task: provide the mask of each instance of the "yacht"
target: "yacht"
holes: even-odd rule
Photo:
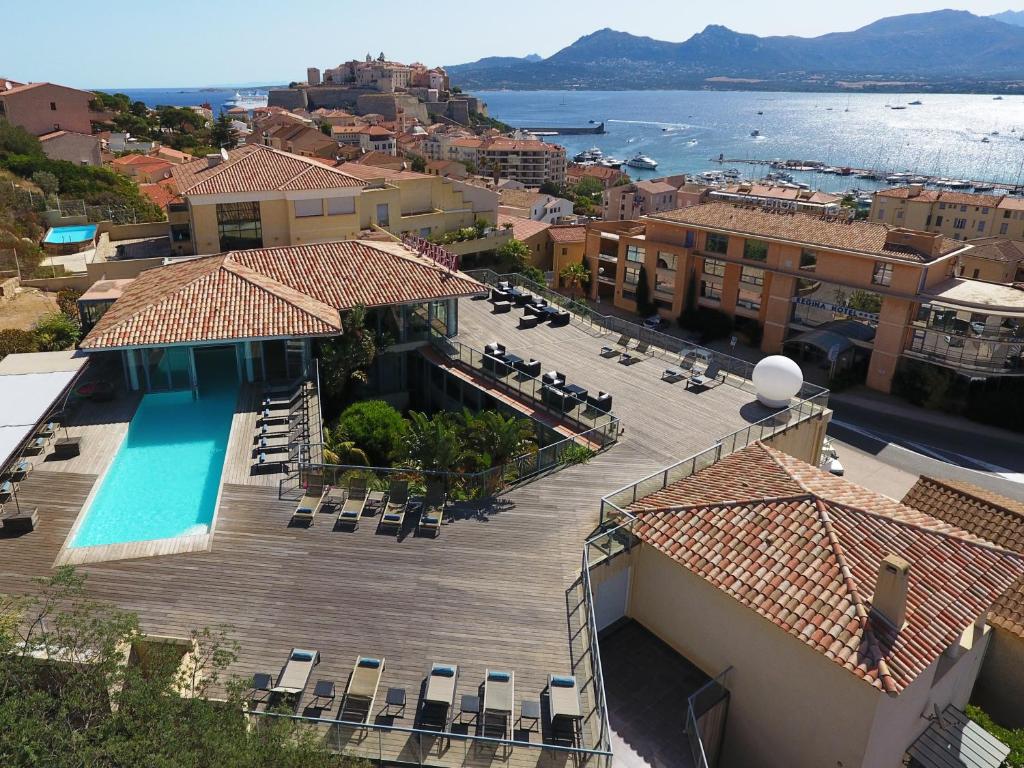
[[[919,100],[914,100],[909,102],[908,103],[909,106],[916,106],[923,105],[923,102]]]
[[[759,111],[758,110],[757,115],[763,115],[763,111]]]
[[[604,157],[598,161],[596,165],[609,168],[618,169],[624,164],[624,161],[610,156]]]
[[[655,160],[645,155],[639,153],[625,163],[627,165],[634,168],[652,170],[656,169],[658,164]]]
[[[982,143],[990,143],[990,140],[988,136],[984,136],[986,137],[982,137],[981,142]]]
[[[751,131],[750,136],[755,138],[760,136],[761,135],[759,130],[755,129],[755,130]]]
[[[997,96],[992,98],[994,99],[992,100],[1003,100],[1003,97],[1001,96]]]
[[[976,192],[989,192],[994,189],[994,185],[987,183],[975,183],[972,189]]]
[[[265,108],[268,104],[268,94],[256,91],[242,92],[237,91],[232,98],[224,102],[224,106],[228,108],[240,107],[249,111],[259,108]]]
[[[581,164],[589,162],[592,163],[596,163],[603,159],[603,152],[597,147],[592,147],[592,148],[579,152],[573,157],[573,161]]]
[[[739,179],[741,175],[740,170],[733,168],[722,171],[722,176],[727,179],[734,180]]]

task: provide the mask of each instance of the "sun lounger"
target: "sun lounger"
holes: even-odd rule
[[[721,373],[720,367],[716,362],[712,361],[709,365],[706,370],[694,372],[687,381],[687,389],[691,386],[702,388],[708,388],[714,385],[721,383],[720,379]]]
[[[691,351],[685,354],[680,360],[678,368],[685,372],[693,371],[692,370],[697,360],[697,356],[695,352]]]
[[[19,461],[17,465],[10,470],[11,480],[17,482],[22,480],[33,470],[33,464],[25,458]]]
[[[483,735],[500,738],[507,738],[510,734],[510,727],[512,722],[514,709],[514,673],[487,669],[484,686],[484,697],[482,717]]]
[[[320,657],[318,650],[308,650],[293,648],[287,661],[281,671],[271,693],[291,695],[299,695],[305,690],[314,667],[319,663]]]
[[[670,383],[674,383],[685,377],[685,375],[681,370],[673,368],[668,368],[663,371],[662,380]]]
[[[443,519],[444,507],[446,498],[443,481],[431,480],[427,485],[423,507],[418,525],[418,532],[423,533],[429,533],[435,537],[439,535]]]
[[[307,490],[303,497],[298,503],[291,519],[292,522],[305,521],[311,526],[313,525],[315,516],[320,510],[326,496],[326,490],[320,487],[315,487],[311,486]],[[261,454],[261,459],[266,455]]]
[[[422,699],[423,711],[421,715],[421,721],[440,730],[445,730],[449,714],[454,704],[455,696],[458,679],[458,666],[454,664],[438,663],[434,662],[426,680],[425,692]]]
[[[631,338],[626,334],[621,334],[615,345],[625,348],[628,348]]]
[[[4,480],[0,485],[0,501],[9,498],[13,494],[14,488],[14,483],[9,480]]]
[[[650,346],[648,342],[638,341],[634,349],[635,352],[641,354],[648,354]]]
[[[395,529],[396,533],[400,533],[404,525],[405,515],[408,508],[408,482],[401,480],[393,480],[390,485],[388,501],[378,523],[378,528]]]
[[[42,437],[34,437],[24,449],[25,454],[37,455],[45,449],[48,442],[46,438]]]
[[[341,710],[340,719],[350,722],[367,722],[373,709],[378,688],[385,666],[385,660],[371,657],[358,656],[349,680]],[[353,716],[359,717],[359,721],[351,720]]]
[[[367,495],[367,484],[364,478],[355,478],[350,485],[347,495],[337,517],[337,524],[351,526],[353,530],[357,528],[365,506]]]
[[[607,358],[611,358],[616,356],[620,354],[620,350],[613,347],[607,346],[603,346],[600,351],[600,356]]]
[[[583,716],[580,700],[578,684],[576,678],[570,675],[549,675],[548,681],[549,709],[552,735],[555,741],[565,740],[574,745],[577,740],[577,733],[578,725]]]
[[[54,436],[59,425],[56,421],[51,421],[40,427],[38,434],[39,437],[50,439]]]

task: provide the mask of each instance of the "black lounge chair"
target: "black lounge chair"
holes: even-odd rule
[[[588,408],[592,410],[609,413],[611,410],[613,400],[612,395],[600,390],[596,396],[588,394],[586,399]]]
[[[565,374],[557,371],[550,371],[543,374],[541,378],[543,384],[556,388],[559,388],[564,386],[566,382],[566,378]]]
[[[521,361],[513,364],[514,369],[523,376],[533,378],[539,377],[541,373],[541,361],[532,358],[527,361]]]
[[[549,325],[553,327],[564,326],[569,324],[571,317],[570,313],[565,310],[558,310],[555,314],[550,317]]]

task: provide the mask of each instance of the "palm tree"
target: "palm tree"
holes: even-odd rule
[[[361,466],[370,466],[370,461],[365,451],[357,446],[354,441],[342,439],[337,428],[331,429],[327,427],[325,443],[323,447],[324,460],[327,464]]]
[[[409,411],[409,428],[404,439],[406,454],[412,464],[423,471],[450,472],[456,469],[465,459],[466,451],[457,429],[444,414],[438,414],[431,418],[420,412]]]
[[[571,263],[562,269],[559,276],[569,288],[571,288],[573,293],[579,295],[583,294],[583,286],[589,284],[591,277],[590,269],[583,263]]]

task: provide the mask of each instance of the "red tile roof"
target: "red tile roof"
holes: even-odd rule
[[[507,215],[500,212],[497,217],[497,225],[502,228],[507,224],[512,224],[512,235],[514,239],[524,241],[544,231],[549,229],[551,225],[545,222],[535,221],[531,219]]]
[[[364,187],[363,181],[311,159],[278,150],[259,144],[251,144],[229,151],[227,160],[211,167],[205,158],[173,168],[173,175],[183,195],[200,195],[285,190],[323,190],[350,187]]]
[[[170,170],[174,164],[164,159],[147,155],[135,154],[127,154],[112,160],[111,164],[115,166],[126,167],[134,167],[148,171],[155,171]]]
[[[922,476],[903,498],[903,503],[928,513],[1015,552],[1024,553],[1024,504],[966,482]],[[1002,595],[992,608],[991,623],[1024,639],[1024,580],[1021,580]]]
[[[882,223],[863,221],[843,222],[805,213],[781,213],[724,202],[708,202],[702,204],[660,213],[648,214],[649,218],[696,227],[758,238],[781,240],[825,248],[905,260],[918,263],[930,261],[933,257],[887,243],[888,233],[894,228]],[[947,238],[942,238],[940,257],[965,247],[963,243]]]
[[[637,502],[630,508],[639,516],[634,531],[639,538],[843,668],[881,690],[899,694],[951,646],[1024,572],[1024,560],[918,511],[819,470],[759,442]],[[891,553],[911,561],[906,624],[897,630],[870,610],[880,562]]]
[[[338,242],[232,252],[172,264],[143,272],[104,315],[80,345],[87,349],[115,348],[218,340],[336,335],[341,329],[339,312],[360,305],[371,307],[477,294],[486,288],[460,272],[451,272],[397,244],[356,241]]]
[[[139,191],[160,208],[166,208],[170,203],[181,199],[173,179],[164,179],[156,183],[145,183],[139,184]]]
[[[572,226],[551,226],[548,231],[550,239],[556,243],[575,243],[584,242],[586,238],[586,225],[574,225]]]

